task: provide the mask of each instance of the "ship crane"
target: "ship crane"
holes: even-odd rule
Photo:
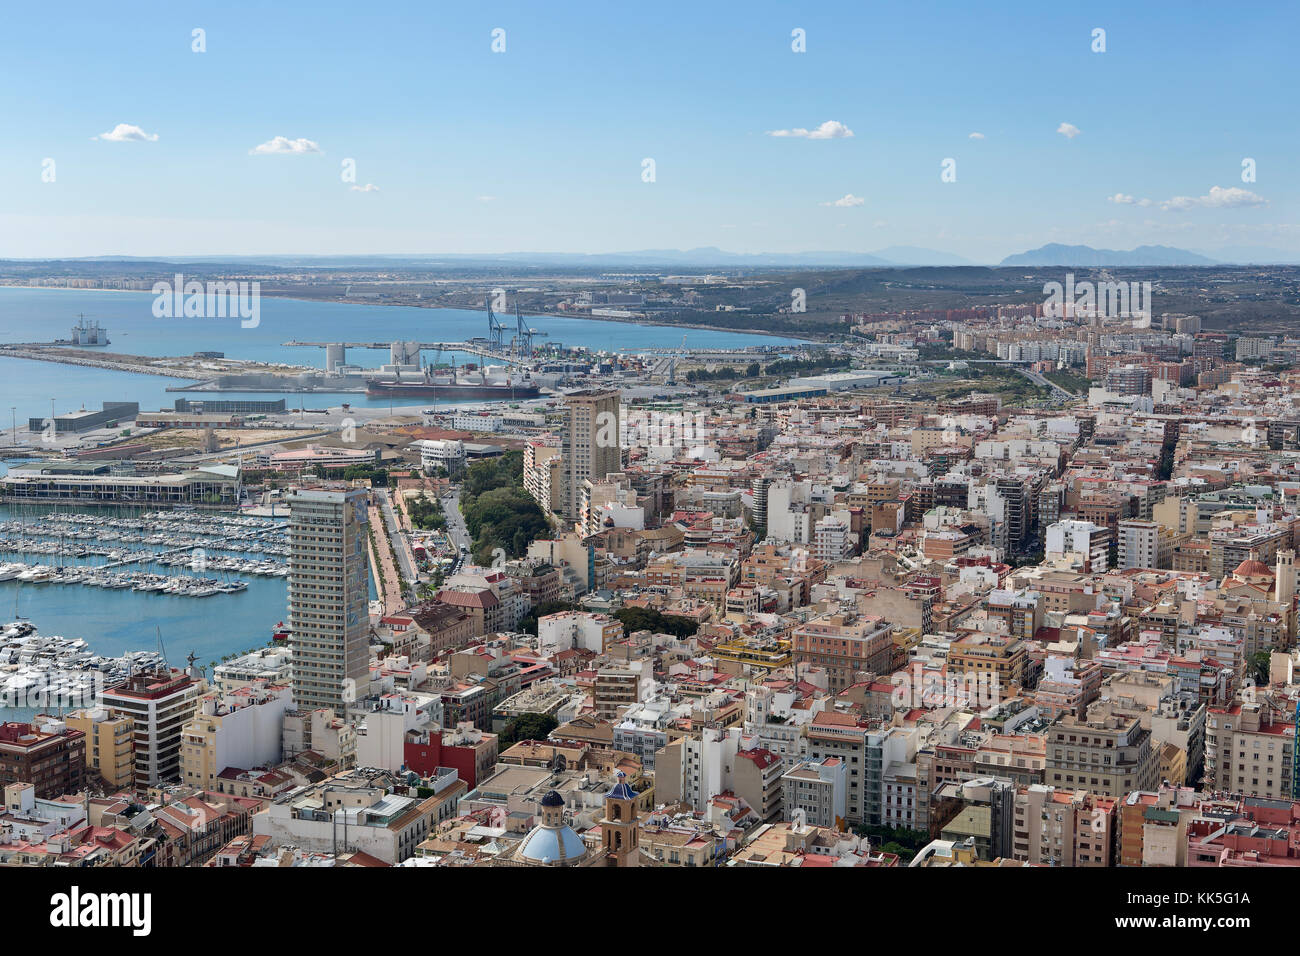
[[[493,348],[497,349],[501,349],[503,345],[503,335],[506,327],[498,320],[491,306],[492,296],[490,292],[485,299],[489,328],[489,340]]]
[[[516,294],[515,301],[516,333],[516,346],[523,349],[525,355],[531,356],[534,350],[533,341],[535,333],[522,318],[518,297]]]

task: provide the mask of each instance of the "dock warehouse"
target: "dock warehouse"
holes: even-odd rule
[[[84,409],[52,418],[56,434],[74,433],[93,430],[134,419],[139,411],[139,404],[134,402],[104,402],[100,411],[91,411]],[[34,432],[41,432],[45,430],[48,418],[40,417],[29,418],[29,431]]]

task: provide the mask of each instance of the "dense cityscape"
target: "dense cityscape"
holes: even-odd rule
[[[1055,305],[1047,299],[960,310],[843,316],[839,342],[606,356],[552,345],[481,336],[481,350],[510,356],[510,377],[544,393],[532,399],[376,411],[361,425],[334,408],[306,428],[281,400],[179,399],[173,412],[108,407],[54,418],[55,458],[41,444],[50,422],[32,419],[0,484],[7,507],[5,580],[51,591],[117,586],[220,601],[250,573],[287,577],[287,613],[244,653],[178,664],[155,653],[112,663],[38,633],[39,615],[5,628],[6,702],[59,705],[0,729],[7,812],[0,862],[28,866],[1206,866],[1293,865],[1297,776],[1296,544],[1300,533],[1300,411],[1295,402],[1298,339],[1207,331],[1193,314],[1132,315]],[[376,375],[425,381],[418,354],[398,341]],[[78,693],[96,694],[90,707],[63,706]],[[163,562],[180,573],[132,570]]]
[[[297,914],[320,919],[330,870],[391,870],[403,888],[485,888],[500,909],[514,880],[546,914],[585,878],[609,892],[683,881],[688,905],[747,879],[804,881],[803,869],[838,868],[867,929],[936,929],[968,946],[1005,935],[1191,932],[1220,941],[1287,921],[1279,868],[1300,868],[1300,204],[1289,115],[1293,14],[1267,2],[1232,29],[1175,4],[971,5],[608,4],[227,4],[194,10],[143,0],[112,9],[75,1],[62,13],[15,7],[0,34],[6,136],[0,146],[0,518],[0,872],[12,874],[15,928],[173,941],[211,921],[278,943]],[[333,922],[405,930],[399,899],[376,882],[332,906]],[[623,908],[598,904],[562,942],[629,936]],[[489,946],[542,939],[531,919],[498,919]],[[826,924],[807,903],[787,916],[803,931]],[[754,920],[739,945],[769,943]]]

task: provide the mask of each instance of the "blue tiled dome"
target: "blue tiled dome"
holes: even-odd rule
[[[548,827],[538,825],[523,839],[518,852],[518,856],[535,863],[554,865],[563,865],[576,862],[585,856],[587,849],[585,844],[573,829],[567,826],[557,827]]]

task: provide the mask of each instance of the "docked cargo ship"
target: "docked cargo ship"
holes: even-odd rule
[[[459,369],[426,369],[419,371],[403,372],[366,380],[366,394],[373,397],[454,398],[473,398],[511,400],[539,397],[540,390],[525,373],[513,373],[500,366],[487,366],[475,375],[475,366],[463,366]]]

